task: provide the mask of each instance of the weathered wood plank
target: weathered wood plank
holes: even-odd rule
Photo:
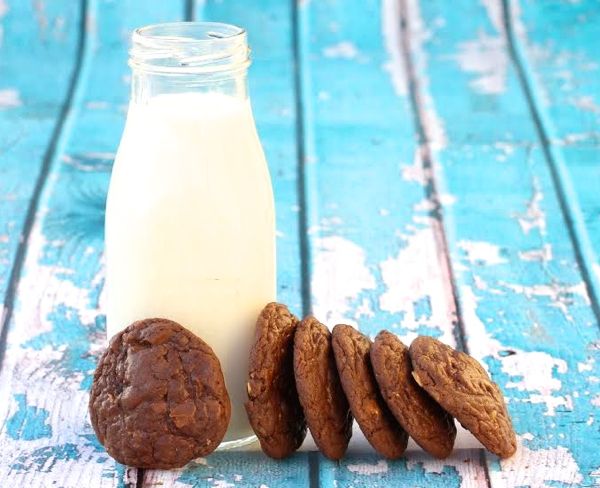
[[[0,4],[0,300],[2,304],[0,311],[0,330],[4,324],[4,310],[12,307],[13,293],[11,281],[18,272],[17,255],[22,244],[22,237],[30,225],[29,208],[35,205],[40,182],[44,180],[56,133],[59,129],[69,101],[69,90],[77,63],[78,51],[79,25],[81,16],[80,3],[71,1],[49,2],[28,2],[3,0]]]
[[[552,174],[535,127],[524,92],[512,64],[498,17],[499,2],[456,2],[404,0],[403,13],[408,29],[419,115],[430,147],[438,185],[451,195],[443,205],[455,280],[458,286],[461,315],[470,352],[483,360],[506,394],[521,445],[516,456],[503,462],[487,455],[492,486],[556,486],[589,485],[596,483],[600,464],[597,447],[600,442],[597,420],[599,412],[600,335],[590,296],[580,268]]]
[[[429,455],[421,451],[410,452],[405,458],[395,461],[390,461],[373,454],[350,454],[338,463],[322,459],[320,473],[319,486],[326,487],[336,486],[343,487],[387,488],[392,486],[433,487],[447,488],[451,487],[474,488],[487,486],[486,473],[481,467],[481,450],[457,450],[450,458],[442,461],[432,459]]]
[[[294,79],[294,64],[292,46],[292,23],[293,1],[264,0],[259,7],[248,8],[248,4],[231,0],[196,2],[194,20],[229,22],[242,26],[248,31],[253,61],[249,74],[250,94],[259,133],[268,161],[275,192],[277,224],[277,249],[278,299],[287,304],[297,314],[302,314],[302,279],[299,231],[299,217],[298,176]],[[180,471],[147,471],[144,476],[144,486],[152,486],[162,483],[167,486],[231,486],[260,486],[279,487],[308,485],[309,467],[306,454],[300,454],[283,462],[272,461],[260,452],[225,452],[211,455],[206,460],[206,464],[193,464]]]
[[[301,42],[300,50],[305,128],[305,163],[312,275],[313,309],[316,315],[331,326],[343,322],[357,325],[372,335],[382,328],[388,328],[409,340],[420,332],[441,336],[448,342],[454,342],[452,325],[455,321],[454,303],[443,255],[438,245],[437,225],[427,188],[429,177],[424,168],[411,114],[403,63],[399,55],[399,13],[395,2],[363,2],[350,9],[343,1],[307,2],[299,11]]]
[[[0,445],[0,486],[63,487],[135,485],[135,470],[128,472],[109,458],[94,436],[87,415],[88,392],[94,367],[105,340],[104,318],[99,307],[103,282],[102,271],[104,201],[113,155],[122,129],[128,95],[129,70],[126,63],[128,39],[131,29],[142,24],[180,19],[184,12],[183,1],[169,2],[132,0],[122,1],[97,0],[89,2],[86,23],[85,50],[82,70],[76,88],[73,107],[67,116],[41,197],[19,285],[15,312],[10,321],[6,359],[0,377]],[[38,86],[46,90],[46,80],[38,78]]]
[[[587,273],[596,302],[600,302],[600,194],[600,100],[600,66],[597,53],[600,42],[600,9],[597,1],[588,1],[572,3],[541,3],[504,1],[506,29],[521,76],[529,95],[531,108],[535,114],[548,157],[551,162],[557,187],[569,219],[570,227],[578,244],[578,257]]]
[[[204,459],[200,459],[189,464],[181,470],[161,471],[154,470],[145,472],[143,487],[195,488],[210,487],[236,488],[253,487],[297,487],[309,486],[308,472],[309,466],[307,453],[298,453],[290,458],[283,460],[272,460],[259,451],[227,451],[214,453]]]
[[[414,126],[406,74],[401,50],[399,2],[393,1],[368,1],[349,4],[339,1],[305,2],[299,6],[299,44],[304,122],[305,165],[311,268],[312,308],[317,316],[331,326],[341,322],[354,324],[372,336],[383,328],[392,330],[409,342],[419,333],[441,336],[444,341],[454,344],[456,316],[451,283],[444,252],[444,236],[435,212],[435,195]],[[461,451],[441,463],[417,451],[411,451],[406,460],[391,463],[373,454],[354,453],[338,464],[320,458],[320,486],[431,486],[488,486],[479,451]]]

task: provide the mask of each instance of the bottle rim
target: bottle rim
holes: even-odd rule
[[[129,65],[134,69],[152,73],[177,75],[184,74],[202,74],[233,73],[247,69],[250,63],[250,52],[247,42],[247,33],[243,28],[230,24],[215,22],[169,22],[149,25],[135,29],[132,35],[131,48],[129,52]]]

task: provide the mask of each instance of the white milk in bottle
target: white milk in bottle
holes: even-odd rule
[[[257,134],[246,90],[245,73],[249,58],[245,32],[233,26],[208,23],[177,23],[146,27],[134,32],[130,63],[133,69],[133,90],[126,125],[113,168],[106,210],[107,334],[109,338],[134,321],[154,317],[169,318],[188,328],[211,346],[220,359],[232,405],[232,415],[224,446],[231,447],[251,440],[252,433],[243,406],[246,396],[247,363],[257,315],[267,302],[274,301],[276,290],[274,207],[269,172]]]

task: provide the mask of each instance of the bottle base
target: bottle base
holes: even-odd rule
[[[250,435],[250,436],[234,440],[221,442],[215,451],[223,451],[237,448],[242,447],[248,445],[257,441],[257,437],[254,435]]]

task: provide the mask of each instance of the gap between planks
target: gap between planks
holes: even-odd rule
[[[553,186],[557,195],[561,212],[565,222],[568,234],[574,250],[576,261],[583,279],[593,313],[596,318],[597,325],[600,326],[600,289],[594,286],[594,278],[588,264],[594,261],[588,234],[582,222],[581,214],[574,191],[569,182],[569,177],[563,163],[559,159],[549,136],[552,132],[548,124],[545,120],[543,109],[535,93],[535,88],[532,76],[528,71],[526,58],[522,53],[519,40],[515,33],[513,22],[512,0],[497,0],[501,2],[502,12],[502,19],[508,52],[515,69],[534,123],[535,129],[541,144],[544,157],[549,169]]]
[[[293,86],[296,117],[296,153],[297,175],[297,189],[299,201],[299,212],[298,225],[301,267],[301,284],[302,315],[306,316],[312,313],[312,297],[311,280],[312,276],[311,255],[308,233],[308,203],[306,186],[305,155],[305,127],[302,82],[301,37],[301,21],[299,13],[300,4],[294,0],[290,0],[292,34],[292,47],[294,78],[294,86]]]
[[[190,22],[195,21],[196,19],[195,10],[197,1],[195,0],[185,0],[184,11],[184,13],[183,17],[185,21]]]
[[[75,95],[82,70],[84,57],[86,49],[86,25],[89,6],[87,0],[81,0],[80,18],[78,25],[78,44],[75,62],[63,104],[51,135],[50,142],[44,154],[41,168],[36,180],[32,196],[29,202],[23,227],[21,231],[21,236],[9,277],[6,295],[4,299],[4,309],[0,319],[0,370],[2,368],[7,345],[8,327],[14,311],[14,306],[19,280],[20,280],[33,226],[35,221],[40,202],[40,198],[44,188],[59,147],[64,136],[65,123],[68,115],[74,103]]]
[[[400,8],[400,38],[401,44],[399,48],[404,62],[410,103],[413,113],[413,118],[417,134],[423,171],[427,178],[426,191],[427,198],[432,202],[434,207],[432,222],[433,233],[435,238],[443,274],[448,282],[452,297],[452,301],[456,315],[453,330],[458,349],[468,353],[468,349],[459,299],[451,261],[446,233],[443,220],[443,210],[436,175],[432,142],[426,122],[425,107],[422,90],[412,57],[411,29],[409,8],[407,0],[398,0]]]

